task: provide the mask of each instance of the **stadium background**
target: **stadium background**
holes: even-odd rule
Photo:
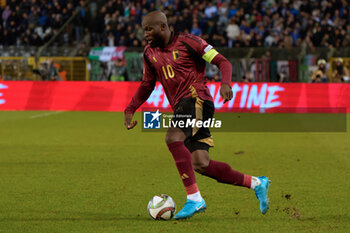
[[[223,232],[347,232],[349,228],[349,143],[348,127],[350,107],[350,91],[346,73],[350,67],[350,27],[349,0],[318,0],[310,1],[288,0],[243,0],[219,1],[141,0],[137,1],[101,0],[72,1],[68,0],[0,0],[0,232],[215,232],[219,230]],[[138,86],[142,76],[142,54],[144,42],[140,24],[142,16],[155,8],[166,11],[172,29],[200,35],[218,49],[233,65],[232,87],[236,95],[233,101],[223,104],[218,93],[220,85],[220,75],[215,67],[207,65],[208,85],[218,111],[267,112],[278,112],[284,108],[295,113],[312,113],[308,121],[300,121],[297,128],[287,120],[300,120],[291,113],[284,123],[292,133],[284,132],[237,133],[233,132],[213,133],[216,143],[215,149],[211,151],[212,158],[226,161],[246,174],[263,174],[271,178],[271,210],[263,218],[258,211],[253,192],[223,185],[197,175],[198,181],[209,207],[207,212],[186,222],[172,222],[155,223],[147,216],[146,205],[152,196],[159,193],[168,193],[179,205],[183,200],[183,191],[171,157],[164,143],[164,133],[144,133],[140,123],[134,131],[126,131],[123,125],[123,110]],[[162,86],[158,83],[154,92],[144,106],[170,111]],[[327,72],[323,74],[322,84],[312,83],[312,74],[317,70],[320,59],[325,59]],[[322,132],[300,133],[299,126],[311,125],[316,117],[326,130]],[[327,128],[334,119],[348,120],[337,130]],[[341,57],[342,77],[334,78],[336,64]],[[275,117],[271,123],[278,126],[281,115],[271,113]],[[327,117],[327,113],[341,113],[341,118]],[[250,119],[239,113],[234,119]],[[270,114],[253,114],[257,119]],[[141,112],[134,115],[142,123]]]
[[[136,81],[141,79],[142,67],[142,48],[145,44],[141,27],[141,18],[146,12],[157,9],[163,10],[167,14],[171,30],[189,32],[204,38],[229,59],[233,66],[233,81],[310,82],[312,72],[317,68],[317,59],[327,60],[328,81],[334,82],[332,75],[335,65],[335,58],[342,56],[345,68],[350,70],[350,61],[347,57],[350,52],[350,25],[349,2],[344,0],[322,1],[276,1],[272,0],[252,1],[220,1],[216,2],[206,1],[151,1],[124,1],[118,0],[92,1],[88,0],[80,1],[56,0],[57,1],[2,0],[0,15],[0,80],[34,80],[49,79],[44,73],[53,73],[52,69],[57,69],[56,80],[110,80],[113,72],[114,62],[108,62],[118,58],[123,59],[121,66],[125,66],[128,80]],[[105,46],[117,48],[113,57],[88,56],[90,51],[101,52]],[[207,65],[207,77],[212,80],[220,80],[219,73],[215,66]],[[40,75],[32,70],[43,71]],[[114,53],[110,48],[106,53]],[[53,62],[51,71],[49,61]]]
[[[142,16],[152,10],[161,9],[167,14],[171,30],[188,32],[200,36],[216,47],[233,64],[232,82],[256,82],[299,83],[322,82],[349,82],[350,57],[348,59],[350,40],[350,25],[349,2],[344,0],[322,1],[276,1],[272,0],[254,1],[171,1],[122,1],[118,0],[100,1],[87,0],[83,1],[56,0],[52,1],[30,0],[23,1],[8,0],[1,1],[0,36],[0,78],[3,82],[2,95],[8,99],[2,99],[1,109],[16,110],[24,109],[31,110],[108,110],[112,109],[120,111],[126,104],[125,100],[114,104],[118,107],[111,107],[112,102],[107,99],[118,94],[118,90],[123,88],[120,83],[91,85],[79,98],[92,98],[91,103],[97,98],[101,106],[84,108],[77,107],[67,108],[59,108],[51,107],[51,102],[59,102],[72,92],[62,93],[60,98],[55,92],[55,84],[46,84],[38,83],[31,89],[17,93],[15,83],[3,83],[11,80],[48,81],[140,81],[143,75],[142,50],[145,43],[141,26]],[[348,105],[346,91],[341,91],[335,98],[328,90],[321,95],[326,98],[318,104],[308,104],[309,101],[317,103],[317,89],[307,85],[287,86],[286,93],[297,92],[299,100],[293,102],[298,107],[343,107]],[[154,107],[169,108],[162,87],[157,88],[148,101]],[[210,82],[220,81],[220,73],[216,66],[207,64],[207,77]],[[9,103],[14,100],[9,93],[15,94],[19,103],[26,102],[33,108],[17,108]],[[319,70],[317,63],[324,60],[325,67],[320,80],[312,76]],[[136,83],[129,86],[129,92],[120,98],[130,97],[137,87]],[[338,74],[336,66],[338,60],[342,71]],[[216,98],[217,91],[211,90],[212,95]],[[331,102],[327,100],[328,96],[336,101]],[[312,99],[306,101],[305,96]],[[72,102],[77,97],[72,96]],[[256,105],[261,105],[257,99]],[[72,105],[79,105],[79,101]],[[256,98],[260,95],[258,90]]]

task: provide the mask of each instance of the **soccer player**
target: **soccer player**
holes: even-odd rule
[[[165,14],[160,11],[153,11],[144,16],[142,23],[145,38],[148,43],[144,50],[143,58],[144,64],[143,78],[140,86],[125,110],[125,119],[124,123],[127,129],[133,129],[138,122],[132,120],[134,113],[148,98],[154,89],[156,80],[160,81],[164,89],[175,116],[173,120],[182,120],[175,117],[179,115],[190,115],[195,119],[204,121],[213,117],[214,111],[213,100],[205,83],[205,70],[206,62],[217,65],[222,75],[220,94],[224,101],[230,100],[233,95],[231,88],[232,65],[210,45],[200,38],[191,34],[170,32]],[[200,193],[196,181],[194,170],[201,174],[217,180],[218,182],[250,188],[254,190],[260,204],[260,210],[263,214],[267,213],[269,201],[268,196],[269,181],[267,177],[253,177],[234,170],[226,163],[210,160],[208,152],[210,147],[215,146],[208,128],[183,128],[171,127],[167,130],[165,141],[174,159],[179,173],[187,193],[187,200],[183,209],[178,212],[174,218],[179,219],[188,218],[206,209],[206,204]]]

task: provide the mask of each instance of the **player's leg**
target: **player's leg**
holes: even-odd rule
[[[191,153],[192,154],[193,164],[195,171],[209,177],[217,180],[218,182],[223,183],[241,186],[253,189],[260,203],[260,209],[263,214],[265,214],[268,208],[268,200],[267,195],[269,184],[267,177],[255,177],[244,174],[233,169],[229,164],[213,160],[210,160],[208,151],[210,147],[214,147],[214,143],[209,128],[201,128],[188,140],[186,140],[186,145]],[[204,101],[201,107],[201,111],[197,111],[200,115],[199,117],[204,120],[213,118],[214,112],[214,103],[209,101]]]
[[[216,180],[221,183],[231,184],[234,185],[241,186],[249,188],[256,185],[255,179],[248,175],[241,173],[237,171],[233,170],[229,164],[213,160],[210,160],[208,150],[196,150],[192,152],[193,166],[195,171],[203,175],[207,176]]]
[[[194,170],[193,172],[192,158],[191,154],[184,144],[184,140],[186,139],[186,136],[182,130],[178,128],[169,128],[167,132],[165,140],[169,150],[172,154],[177,168],[180,176],[185,187],[187,195],[192,195],[199,192],[197,185]]]
[[[209,153],[208,155],[209,148],[215,146],[209,128],[202,127],[196,131],[194,135],[187,140],[186,141],[186,145],[192,155],[194,170],[202,174],[215,179],[219,182],[242,186],[250,188],[252,183],[251,180],[252,180],[251,176],[246,175],[236,171],[231,168],[228,164],[212,160],[209,159]],[[197,109],[196,114],[196,118],[203,119],[203,121],[213,118],[214,112],[214,106],[213,102],[209,101],[202,101],[200,108]],[[256,184],[253,180],[253,186]]]
[[[187,148],[184,143],[189,134],[191,136],[191,130],[189,129],[186,130],[177,128],[169,128],[167,132],[165,140],[170,152],[172,153],[174,159],[179,173],[186,190],[187,196],[187,201],[183,209],[176,214],[175,219],[181,219],[190,217],[194,214],[205,210],[206,206],[204,199],[201,197],[196,181],[192,163],[192,157],[191,153]],[[180,104],[179,110],[175,109],[174,115],[179,114],[188,114],[187,109],[188,107],[193,105],[193,99],[184,99]]]
[[[267,212],[269,203],[268,196],[269,180],[265,177],[256,177],[247,175],[232,169],[230,165],[225,163],[213,160],[210,160],[208,150],[199,149],[192,152],[193,167],[196,172],[214,179],[221,183],[224,183],[233,185],[246,187],[251,189],[255,191],[256,197],[258,198],[260,205],[260,211],[264,214]]]

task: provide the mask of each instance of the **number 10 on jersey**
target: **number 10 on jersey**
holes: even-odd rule
[[[162,69],[166,80],[169,78],[173,78],[175,74],[173,69],[171,65],[167,65],[166,67],[164,66],[162,66]]]

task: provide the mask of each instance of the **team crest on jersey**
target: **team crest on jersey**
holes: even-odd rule
[[[172,52],[174,60],[176,60],[179,56],[178,50],[173,50]]]

